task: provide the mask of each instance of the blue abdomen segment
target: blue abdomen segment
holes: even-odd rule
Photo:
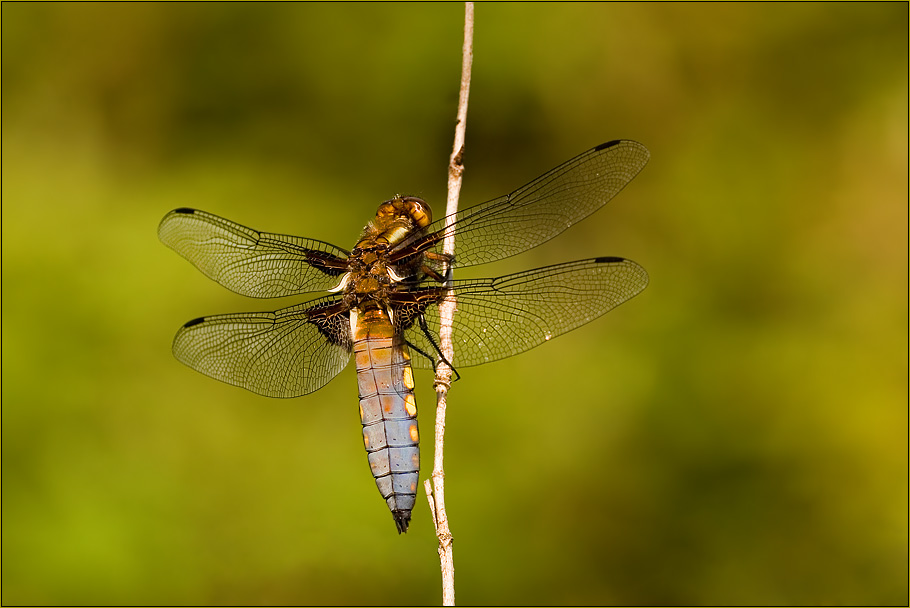
[[[395,335],[387,316],[382,311],[375,310],[365,313],[355,329],[353,348],[357,371],[364,444],[368,454],[368,460],[378,488],[392,513],[399,533],[406,532],[415,503],[419,474],[419,440],[416,404],[413,389],[414,385],[408,349],[402,338]]]

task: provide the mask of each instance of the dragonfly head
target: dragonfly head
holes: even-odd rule
[[[414,197],[403,197],[398,195],[392,199],[384,202],[378,208],[375,216],[366,227],[358,245],[362,247],[368,240],[377,245],[384,244],[392,247],[417,232],[422,232],[432,221],[432,212],[428,204],[420,198]]]

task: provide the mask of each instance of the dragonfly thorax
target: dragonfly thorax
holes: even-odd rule
[[[402,277],[388,260],[388,246],[384,244],[373,244],[363,247],[361,242],[351,253],[348,263],[348,272],[344,275],[336,289],[341,292],[344,303],[348,306],[361,306],[365,301],[386,300]]]
[[[380,205],[375,216],[365,227],[348,260],[348,273],[343,277],[338,290],[342,292],[346,304],[356,306],[367,300],[386,300],[398,283],[414,280],[422,266],[424,257],[422,253],[411,254],[404,259],[393,260],[393,251],[404,243],[424,235],[425,229],[432,221],[432,213],[428,204],[419,198],[398,196]]]

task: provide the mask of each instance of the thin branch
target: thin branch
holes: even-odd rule
[[[439,552],[443,587],[443,606],[454,606],[454,579],[453,540],[445,507],[443,456],[447,393],[451,383],[452,369],[441,360],[437,365],[435,385],[437,396],[434,461],[431,492],[429,480],[424,483],[439,543]],[[466,2],[461,83],[453,150],[449,161],[446,217],[451,221],[457,211],[464,167],[463,162],[465,142],[466,122],[473,54],[474,2]],[[449,291],[447,297],[440,305],[440,348],[446,360],[452,361],[454,357],[452,338],[452,325],[456,304],[453,292]],[[453,233],[448,233],[444,242],[444,253],[454,257],[455,246]],[[450,286],[451,276],[449,271],[447,278]]]

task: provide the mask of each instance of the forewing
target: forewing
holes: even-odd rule
[[[461,267],[494,261],[524,252],[549,240],[592,213],[608,202],[639,173],[649,160],[649,152],[641,143],[628,140],[616,140],[596,147],[572,159],[507,195],[460,211],[451,218],[443,218],[427,227],[426,235],[407,240],[395,250],[403,257],[416,250],[432,250],[441,254],[441,241],[447,234],[456,233],[455,265]]]
[[[174,356],[183,363],[208,376],[265,396],[286,398],[308,394],[324,386],[345,367],[350,358],[350,332],[347,312],[337,312],[337,299],[330,297],[272,312],[227,314],[199,318],[184,324],[175,337],[173,348]]]
[[[207,212],[185,208],[170,211],[159,224],[158,233],[160,240],[189,261],[207,276],[230,290],[249,297],[264,298],[279,297],[333,288],[344,271],[348,252],[325,242],[285,235],[259,232]]]
[[[648,283],[647,272],[636,263],[622,258],[604,257],[556,265],[490,279],[452,281],[457,304],[453,326],[454,364],[456,368],[482,364],[518,354],[592,321],[641,292]],[[433,345],[415,321],[407,330],[406,339],[420,349],[435,353]],[[438,343],[440,319],[436,303],[425,306],[423,313],[434,341]],[[412,362],[415,367],[432,368],[434,364],[425,357],[414,356]]]

